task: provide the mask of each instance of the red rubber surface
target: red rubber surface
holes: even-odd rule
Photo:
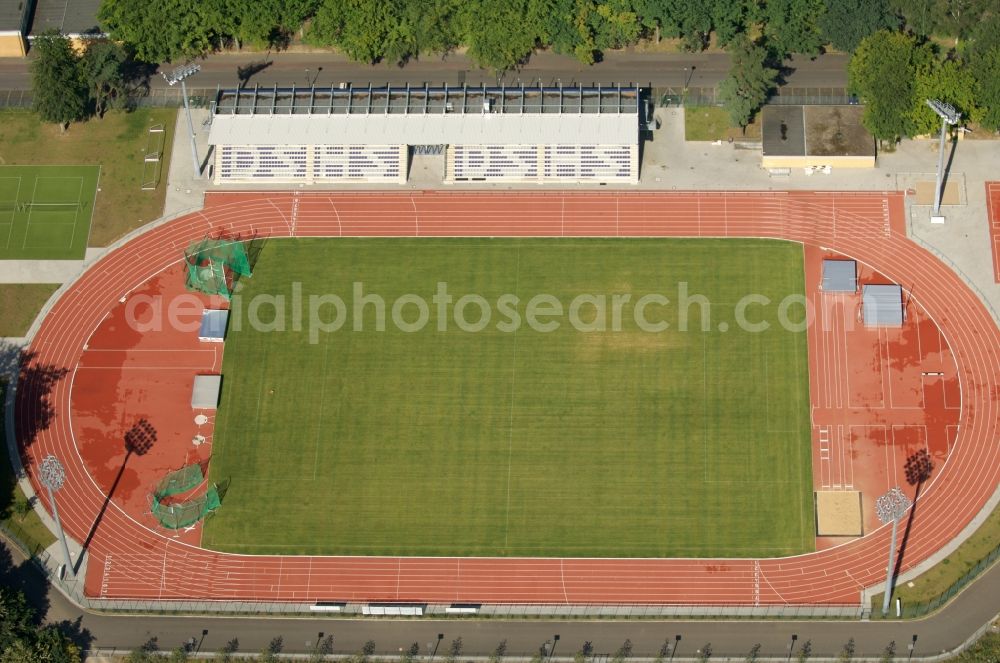
[[[94,442],[74,420],[72,404],[85,402],[81,389],[91,393],[92,428],[120,432],[133,422],[122,414],[173,407],[189,422],[188,392],[178,387],[179,406],[153,401],[118,379],[134,370],[147,381],[167,380],[171,371],[194,371],[217,363],[216,357],[179,353],[166,361],[141,359],[131,368],[132,350],[106,365],[118,378],[86,378],[103,365],[86,345],[100,340],[122,297],[137,288],[169,293],[177,286],[181,252],[191,241],[218,230],[276,236],[470,236],[743,236],[785,238],[855,258],[909,290],[908,313],[916,326],[931,319],[939,331],[942,400],[961,395],[961,411],[947,461],[939,464],[920,497],[903,560],[904,570],[921,561],[955,536],[983,506],[1000,481],[1000,332],[985,308],[954,273],[904,236],[902,194],[892,193],[301,193],[209,194],[206,209],[146,232],[93,265],[57,302],[34,339],[31,369],[49,366],[68,369],[66,377],[48,382],[34,373],[21,383],[17,400],[17,424],[29,474],[47,453],[56,453],[68,469],[60,498],[60,512],[66,529],[77,541],[86,539],[104,503],[108,468],[119,469],[122,452],[110,452],[101,472],[88,466],[86,444],[121,447],[113,434]],[[283,557],[232,555],[203,550],[185,539],[169,539],[129,516],[128,499],[124,507],[112,500],[90,541],[86,590],[89,596],[115,598],[465,602],[776,604],[857,604],[860,588],[882,582],[889,531],[886,526],[850,543],[791,558],[755,560]],[[91,390],[110,394],[133,409],[96,404]],[[184,350],[167,340],[162,349],[151,339],[133,339],[138,348]],[[190,432],[178,418],[178,431],[160,430],[164,437],[179,436],[182,449]],[[178,364],[181,355],[198,366]]]
[[[986,187],[990,242],[991,242],[995,281],[1000,284],[1000,182],[986,182]]]

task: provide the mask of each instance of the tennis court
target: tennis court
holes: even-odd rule
[[[0,166],[0,259],[82,259],[85,254],[97,190],[100,168],[96,166]]]

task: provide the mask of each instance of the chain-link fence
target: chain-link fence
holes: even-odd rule
[[[846,105],[859,103],[857,97],[849,94],[845,87],[799,87],[783,86],[776,89],[775,93],[766,102],[772,105]],[[677,87],[653,88],[652,97],[659,106],[711,106],[722,105],[718,93],[718,87],[693,87],[685,88]]]
[[[153,88],[145,95],[137,96],[134,100],[137,107],[183,107],[182,92],[180,88],[171,87],[169,88]],[[33,100],[33,94],[31,90],[0,90],[0,108],[24,109],[31,108]],[[216,97],[217,88],[188,88],[189,104],[195,108],[209,108]]]
[[[934,612],[944,606],[978,576],[990,568],[1000,557],[1000,546],[997,546],[986,556],[981,559],[968,571],[964,574],[941,594],[925,602],[913,602],[901,601],[900,618],[919,618]],[[895,618],[895,611],[891,609],[884,618],[880,610],[872,610],[871,619]],[[878,600],[881,600],[881,595],[879,595]]]

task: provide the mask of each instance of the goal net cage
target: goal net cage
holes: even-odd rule
[[[211,295],[221,295],[227,299],[231,298],[233,285],[240,276],[251,276],[252,272],[245,244],[242,240],[229,238],[207,238],[191,244],[185,252],[185,261],[187,269],[186,284],[188,290]]]
[[[209,486],[204,492],[186,499],[172,501],[172,497],[190,491],[200,485],[204,480],[204,475],[200,464],[193,464],[170,473],[159,481],[151,497],[151,512],[164,528],[177,530],[194,524],[222,505],[218,489],[215,485]]]

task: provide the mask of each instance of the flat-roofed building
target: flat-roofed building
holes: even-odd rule
[[[635,88],[605,87],[516,88],[501,87],[259,88],[220,91],[214,107],[209,142],[215,146],[214,183],[406,183],[411,153],[444,155],[442,179],[448,183],[481,182],[581,183],[638,183],[639,174],[639,91]]]
[[[27,47],[26,39],[32,4],[31,0],[3,0],[0,4],[0,57],[22,57],[26,55]]]
[[[874,168],[876,159],[875,138],[862,125],[863,106],[854,105],[807,106],[793,105],[767,105],[762,110],[762,167],[767,169],[790,168]]]

